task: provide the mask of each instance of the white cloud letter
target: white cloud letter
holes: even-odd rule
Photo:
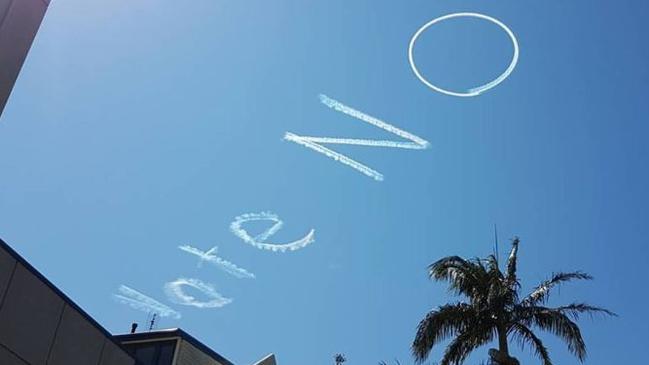
[[[179,249],[186,252],[197,256],[199,259],[198,265],[201,266],[204,261],[206,261],[212,264],[222,270],[238,278],[249,278],[254,279],[255,275],[243,268],[241,268],[234,264],[215,255],[218,249],[216,246],[205,252],[201,251],[201,250],[188,245],[179,246]]]
[[[351,167],[364,174],[378,181],[383,181],[383,175],[375,170],[342,154],[321,145],[324,144],[339,144],[354,145],[376,147],[410,149],[425,149],[429,147],[429,142],[417,136],[371,116],[343,104],[322,94],[321,93],[320,98],[321,103],[337,111],[355,118],[382,129],[399,137],[409,140],[411,142],[401,142],[397,141],[322,137],[301,136],[288,132],[285,135],[284,139],[304,146]]]
[[[240,238],[245,242],[252,245],[257,248],[277,252],[294,251],[304,247],[314,242],[314,236],[315,232],[312,228],[308,234],[304,237],[298,240],[288,243],[282,244],[268,243],[264,241],[281,229],[283,223],[276,214],[268,212],[261,213],[250,213],[241,215],[235,218],[230,227],[233,234]],[[272,221],[276,223],[265,231],[255,237],[251,237],[247,231],[241,227],[243,223],[253,221],[262,221],[265,220]]]
[[[180,319],[182,314],[161,303],[139,292],[124,285],[121,285],[118,289],[119,294],[114,294],[113,297],[121,303],[125,304],[135,309],[150,313],[155,313],[163,317],[172,317],[176,319]]]
[[[212,286],[197,279],[188,279],[180,278],[174,281],[166,283],[164,289],[169,299],[173,302],[177,304],[197,307],[198,308],[220,308],[232,302],[232,299],[226,298],[217,292]],[[212,300],[206,301],[199,301],[194,297],[188,294],[183,290],[182,286],[188,286],[200,291]]]

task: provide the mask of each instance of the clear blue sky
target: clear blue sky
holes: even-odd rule
[[[113,333],[126,332],[132,321],[143,322],[147,316],[110,299],[122,283],[167,303],[162,285],[181,276],[210,282],[235,302],[220,309],[195,309],[172,305],[184,315],[181,320],[163,319],[159,327],[181,327],[238,364],[245,365],[273,351],[282,365],[330,365],[334,352],[346,353],[350,364],[370,364],[395,358],[410,364],[409,348],[417,323],[430,308],[453,300],[442,285],[427,280],[426,265],[445,255],[484,256],[491,252],[494,222],[498,224],[503,252],[511,235],[521,236],[520,269],[525,290],[555,271],[581,269],[593,274],[597,280],[565,287],[552,303],[585,300],[618,312],[620,318],[581,322],[589,350],[588,365],[645,363],[649,329],[646,305],[648,215],[649,51],[647,44],[649,5],[641,1],[410,1],[250,1],[53,0],[0,123],[0,235]],[[407,61],[407,43],[414,32],[431,18],[457,11],[479,11],[501,19],[517,34],[521,49],[520,64],[503,84],[477,98],[454,98],[431,92],[413,76]],[[441,85],[459,89],[490,81],[508,64],[512,48],[505,34],[490,23],[462,19],[432,28],[423,35],[416,54],[422,72]],[[319,154],[282,139],[284,133],[382,139],[393,136],[324,107],[317,100],[321,92],[427,139],[432,147],[424,152],[348,146],[336,149],[384,173],[385,182],[377,182]],[[282,254],[257,250],[229,232],[229,224],[239,213],[274,211],[286,222],[274,240],[294,241],[314,227],[317,242],[299,251]],[[240,280],[208,266],[196,268],[196,260],[176,248],[183,243],[206,249],[218,244],[221,256],[257,274],[257,280]],[[577,362],[558,341],[544,335],[557,365]],[[518,353],[523,363],[538,363],[526,352]],[[487,358],[484,348],[466,364]],[[442,347],[433,350],[432,359],[438,360]]]

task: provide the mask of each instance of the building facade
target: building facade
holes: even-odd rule
[[[81,309],[5,243],[0,239],[0,365],[89,365],[136,365],[135,358],[129,354],[114,337]]]
[[[4,109],[12,89],[20,71],[47,9],[51,0],[0,0],[0,116]]]

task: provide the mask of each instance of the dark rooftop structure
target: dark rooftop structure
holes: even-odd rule
[[[139,361],[145,364],[156,365],[204,365],[235,365],[181,329],[180,328],[171,329],[121,335],[113,337],[121,343],[126,350]]]

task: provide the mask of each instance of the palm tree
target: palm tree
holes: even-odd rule
[[[336,364],[337,365],[342,365],[345,361],[346,363],[346,358],[343,354],[337,353],[339,354],[334,355],[334,360]]]
[[[514,237],[505,272],[501,272],[496,256],[491,255],[485,259],[464,259],[457,256],[445,257],[429,266],[429,276],[436,281],[448,281],[452,293],[466,297],[467,301],[444,305],[430,311],[419,324],[412,348],[413,354],[418,363],[423,362],[428,356],[433,346],[447,339],[452,338],[439,365],[460,365],[473,350],[494,340],[498,340],[498,349],[490,349],[489,354],[492,363],[500,365],[519,365],[518,360],[510,356],[508,344],[509,339],[516,339],[521,347],[530,346],[541,360],[543,365],[552,365],[548,350],[532,330],[534,328],[550,332],[566,342],[569,349],[582,363],[586,356],[586,347],[579,328],[575,322],[582,314],[597,314],[616,315],[608,310],[583,303],[575,303],[553,308],[545,306],[551,290],[561,284],[573,280],[591,280],[591,276],[580,271],[554,273],[549,280],[543,282],[524,298],[519,298],[520,284],[516,274],[519,239]]]

